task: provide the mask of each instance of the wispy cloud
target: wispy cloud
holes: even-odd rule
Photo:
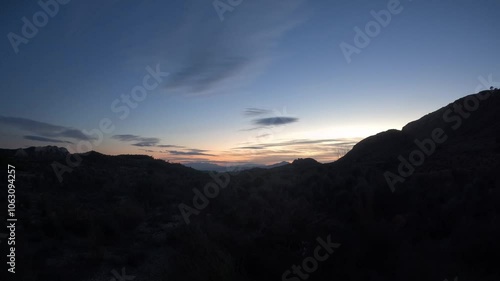
[[[184,156],[175,156],[171,157],[166,157],[158,158],[167,161],[175,162],[177,163],[196,162],[213,162],[211,159],[207,158],[198,157],[188,156],[182,157]]]
[[[246,149],[253,150],[262,149],[265,147],[259,146],[248,146],[244,147],[239,147],[236,149]]]
[[[56,139],[47,138],[45,137],[35,136],[28,135],[23,137],[23,138],[29,140],[44,142],[57,143],[66,143],[71,144],[73,143],[69,141],[65,141]]]
[[[161,140],[160,138],[152,137],[143,137],[138,135],[130,134],[121,134],[112,136],[111,138],[122,142],[131,143],[132,146],[141,147],[147,147],[148,149],[143,148],[138,149],[150,153],[159,153],[170,154],[175,161],[182,157],[176,157],[179,156],[183,156],[183,158],[188,159],[187,157],[194,156],[214,156],[216,155],[207,153],[206,154],[207,150],[188,148],[186,148],[183,146],[168,144],[159,144]],[[153,148],[166,148],[167,150],[153,150]],[[176,149],[174,150],[168,150],[169,149]]]
[[[175,66],[167,84],[167,92],[177,92],[197,95],[223,92],[256,77],[274,57],[272,51],[284,34],[305,21],[303,14],[295,14],[304,0],[273,1],[255,0],[246,2],[237,11],[222,24],[210,3],[194,2],[189,3],[185,17],[177,31],[169,36],[171,41],[169,44],[171,64]],[[255,21],[256,14],[260,20]]]
[[[133,145],[131,146],[144,147],[148,147],[169,148],[180,148],[183,146],[159,144],[160,140],[159,138],[153,137],[142,137],[137,135],[129,134],[122,134],[120,135],[114,135],[110,138],[124,142],[136,142],[130,145]]]
[[[174,145],[158,145],[155,147],[164,148],[184,148],[184,146]]]
[[[205,150],[191,149],[192,150],[184,151],[169,151],[168,150],[169,154],[175,155],[179,155],[188,156],[186,155],[195,156],[214,156],[216,155],[212,154],[205,153]]]
[[[248,163],[273,164],[282,161],[292,161],[298,158],[311,157],[321,162],[331,162],[342,156],[354,146],[361,139],[339,138],[323,139],[296,139],[282,140],[271,142],[258,142],[260,141],[242,143],[238,146],[228,150],[216,151],[212,151],[200,149],[183,149],[159,151],[168,155],[167,157],[162,157],[162,159],[177,162],[183,162],[201,161],[213,163],[221,162],[232,163]]]
[[[224,155],[233,159],[238,159],[256,163],[265,163],[270,164],[281,161],[292,161],[297,158],[310,157],[322,162],[331,162],[342,156],[354,146],[361,139],[339,138],[333,138],[331,139],[295,139],[270,142],[249,142],[243,143],[239,146],[232,148],[231,151],[227,151]]]
[[[133,146],[142,147],[154,147],[158,144],[159,140],[153,139],[149,140],[145,140],[132,144]]]
[[[160,138],[148,137],[143,137],[135,135],[128,134],[124,134],[122,135],[116,135],[112,136],[112,139],[115,139],[124,142],[137,142],[131,145],[134,145],[132,146],[145,147],[151,147],[155,146],[160,142]]]
[[[338,147],[343,146],[352,146],[358,142],[358,139],[349,139],[342,138],[338,139],[300,139],[283,141],[279,142],[261,143],[255,146],[251,146],[247,145],[233,148],[234,149],[260,149],[276,147],[298,146],[303,145],[308,145],[310,148],[310,145],[325,145]]]
[[[261,116],[260,118],[253,118],[251,121],[255,127],[240,130],[243,131],[252,131],[264,128],[279,126],[283,126],[289,124],[294,123],[299,121],[299,118],[286,116],[286,107],[283,113],[275,110],[274,112],[268,109],[255,108],[246,108],[243,113],[246,117],[254,117]],[[257,138],[262,138],[270,135],[268,133],[259,135]],[[268,117],[261,117],[263,115],[268,115]]]
[[[0,123],[13,128],[24,131],[29,132],[38,136],[30,136],[33,141],[33,137],[35,138],[39,137],[52,138],[68,138],[76,140],[89,140],[93,139],[93,138],[83,133],[81,130],[69,127],[61,126],[33,120],[25,118],[11,117],[4,116],[0,116]]]
[[[244,115],[247,116],[256,116],[261,115],[268,114],[272,113],[272,111],[267,109],[253,108],[246,108],[244,112]]]
[[[290,124],[291,123],[298,122],[299,118],[287,117],[271,117],[267,118],[260,118],[252,121],[255,125],[270,126],[274,126]]]
[[[141,137],[136,135],[127,134],[123,134],[121,135],[113,135],[112,138],[113,139],[119,140],[124,142],[131,141],[136,141],[140,139],[141,139]]]

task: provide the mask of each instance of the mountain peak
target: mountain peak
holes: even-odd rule
[[[496,121],[500,119],[500,91],[496,89],[466,96],[455,101],[404,126],[401,131],[397,130],[389,130],[364,139],[354,146],[352,150],[339,160],[339,162],[352,162],[375,163],[397,159],[399,155],[416,149],[416,140],[421,141],[432,138],[436,130],[440,130],[446,137],[447,141],[442,146],[449,147],[453,150],[462,150],[469,146],[482,147],[486,149],[500,136],[500,124]]]

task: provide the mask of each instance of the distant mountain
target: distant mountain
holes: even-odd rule
[[[300,170],[312,169],[316,167],[323,165],[314,159],[310,158],[300,158],[293,161],[291,166],[292,166],[295,168],[302,169]]]
[[[4,152],[17,158],[28,158],[33,160],[37,160],[39,161],[47,159],[62,159],[66,157],[69,153],[67,149],[62,147],[52,146],[40,146],[42,147],[37,147],[21,148],[13,150],[6,150]]]
[[[291,164],[290,163],[286,161],[283,161],[281,162],[269,165],[268,164],[265,168],[271,169],[274,168],[283,166],[287,165]]]
[[[240,173],[215,175],[193,169],[227,171],[231,169],[211,163],[191,163],[192,168],[142,155],[107,156],[93,151],[80,154],[81,164],[64,169],[64,181],[58,181],[52,165],[57,162],[67,165],[68,151],[55,147],[0,149],[0,163],[15,166],[16,203],[22,239],[15,250],[22,254],[23,273],[30,274],[25,280],[109,280],[111,271],[126,268],[128,274],[146,280],[204,281],[209,280],[299,280],[289,268],[300,270],[313,263],[306,261],[320,250],[322,264],[309,280],[443,280],[450,276],[459,276],[460,280],[499,281],[500,233],[500,91],[487,91],[460,99],[407,125],[400,130],[389,130],[364,139],[340,160],[324,165],[309,157],[267,166],[252,164],[233,166],[233,169],[246,169]],[[393,187],[384,175],[389,171],[404,178]],[[410,162],[420,162],[411,168]]]
[[[249,163],[237,165],[223,166],[208,162],[197,162],[185,163],[182,165],[201,171],[227,172],[240,171],[248,170],[256,168],[270,169],[272,168],[279,167],[290,164],[289,162],[283,161],[278,163],[270,165],[265,165]]]

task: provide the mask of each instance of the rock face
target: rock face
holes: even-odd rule
[[[95,152],[81,154],[82,163],[64,176],[64,182],[58,182],[51,167],[53,161],[66,158],[68,151],[54,147],[0,150],[0,163],[16,165],[16,192],[22,239],[18,247],[23,260],[29,261],[22,271],[31,274],[22,280],[111,280],[111,270],[125,268],[139,280],[167,280],[190,281],[219,280],[280,280],[287,269],[294,265],[303,265],[314,256],[318,238],[329,237],[326,241],[342,245],[333,252],[321,251],[332,255],[319,263],[317,271],[308,273],[308,280],[443,280],[457,275],[460,280],[499,280],[500,238],[500,136],[499,132],[500,92],[494,91],[475,108],[474,101],[480,99],[479,95],[468,96],[410,123],[401,130],[390,130],[362,140],[344,157],[334,163],[321,164],[311,158],[294,160],[292,164],[270,169],[257,168],[223,176],[216,180],[207,173],[141,155],[108,156]],[[433,152],[391,191],[383,175],[388,171],[398,174],[399,156],[406,158],[419,147],[415,142],[432,138],[435,129],[441,129],[447,140],[435,145]],[[180,211],[179,204],[185,204],[191,209],[190,224],[186,224]],[[223,180],[228,185],[209,196],[204,195]],[[103,272],[102,279],[95,276]]]
[[[402,151],[408,150],[411,146],[411,137],[407,134],[398,130],[389,130],[370,137],[369,137],[361,141],[353,147],[353,149],[346,154],[343,158],[339,159],[338,163],[374,163],[384,161],[389,161],[397,156]]]
[[[442,108],[404,126],[401,131],[397,130],[391,130],[366,138],[353,147],[338,163],[377,163],[390,161],[401,154],[409,153],[417,147],[414,141],[432,138],[433,130],[442,129],[448,138],[439,148],[438,154],[443,152],[452,153],[464,152],[472,150],[485,153],[498,147],[497,140],[500,136],[500,91],[494,91],[485,91],[459,99]]]

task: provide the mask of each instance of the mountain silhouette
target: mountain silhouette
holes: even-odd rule
[[[458,154],[468,154],[473,152],[486,154],[498,151],[500,134],[500,123],[496,120],[500,120],[500,99],[499,90],[494,91],[485,91],[464,97],[416,120],[409,123],[400,130],[391,130],[366,138],[354,146],[337,164],[348,163],[374,163],[385,164],[393,162],[400,154],[408,154],[413,150],[417,149],[415,142],[417,140],[421,141],[432,137],[432,132],[437,128],[442,129],[448,138],[444,143],[438,145],[434,158],[447,157],[458,157]],[[475,104],[471,101],[477,101],[477,108],[471,106]],[[470,103],[469,110],[464,105]]]
[[[110,272],[126,267],[127,273],[143,280],[299,280],[307,274],[307,280],[444,280],[454,276],[462,280],[500,280],[498,265],[500,258],[500,178],[500,91],[483,91],[460,99],[406,125],[400,130],[388,130],[362,140],[338,161],[322,164],[311,158],[297,159],[290,163],[279,163],[278,167],[253,168],[235,173],[204,172],[144,155],[127,155],[109,156],[94,151],[72,155],[65,149],[54,147],[0,149],[0,162],[16,167],[16,200],[18,216],[23,218],[19,229],[19,265],[25,280],[109,280],[114,277]],[[64,172],[61,180],[56,176],[54,166]],[[77,164],[68,165],[67,158],[82,160]],[[328,244],[334,248],[317,248]],[[317,259],[319,251],[325,258]]]

